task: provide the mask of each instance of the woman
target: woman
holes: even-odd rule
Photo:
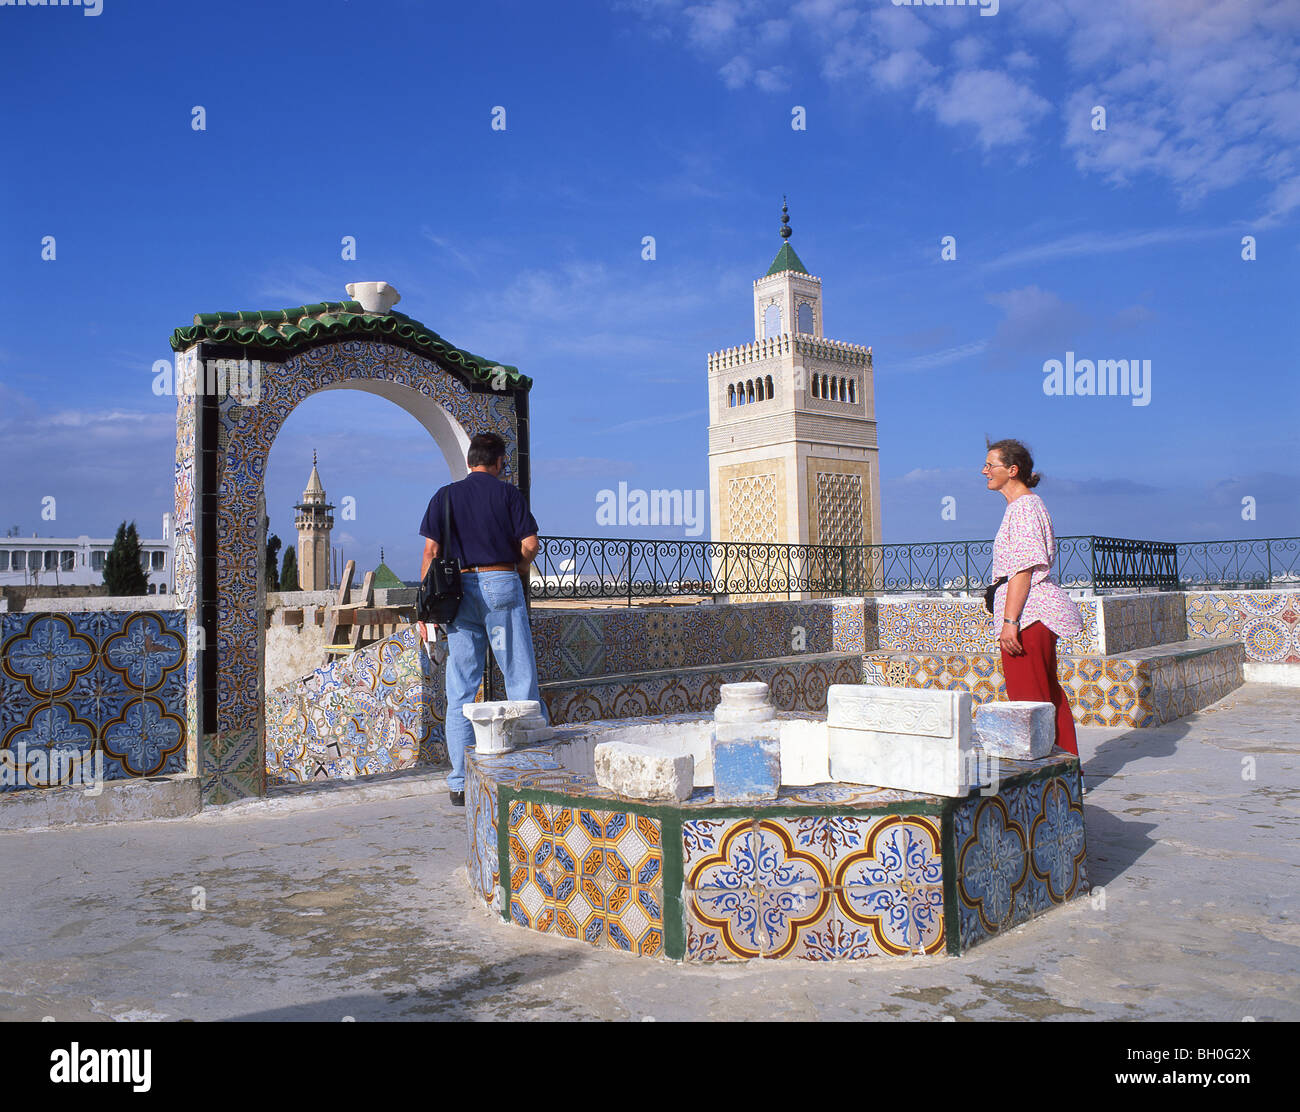
[[[984,469],[988,489],[1002,493],[1008,504],[993,545],[993,580],[1008,579],[995,593],[994,612],[1008,700],[1050,702],[1056,707],[1056,744],[1073,755],[1079,753],[1069,702],[1057,679],[1057,640],[1073,638],[1084,627],[1077,607],[1049,575],[1057,552],[1052,523],[1043,500],[1031,491],[1042,477],[1033,471],[1033,460],[1027,448],[1019,441],[1008,439],[989,444]]]

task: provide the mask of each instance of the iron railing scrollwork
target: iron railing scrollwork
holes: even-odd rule
[[[978,594],[991,579],[992,540],[861,546],[792,545],[776,543],[543,537],[530,590],[534,599],[621,599],[630,604],[638,598],[744,596],[859,595],[870,593],[933,593]],[[1300,582],[1300,538],[1179,544],[1095,536],[1058,537],[1053,577],[1065,588],[1098,590],[1206,587],[1255,587]]]

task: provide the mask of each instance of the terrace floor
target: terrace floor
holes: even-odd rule
[[[1081,728],[1090,875],[1106,897],[1076,901],[955,958],[876,959],[834,966],[798,963],[697,967],[626,957],[505,925],[476,903],[465,886],[463,811],[452,811],[439,776],[424,774],[374,784],[295,792],[182,820],[0,835],[0,935],[5,941],[0,987],[0,1020],[175,1019],[728,1019],[1065,1019],[1300,1020],[1300,894],[1294,880],[1300,852],[1300,689],[1249,684],[1195,715],[1152,729]],[[191,907],[201,886],[206,907]]]

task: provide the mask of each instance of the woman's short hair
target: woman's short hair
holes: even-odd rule
[[[1042,476],[1033,470],[1033,458],[1028,448],[1020,441],[1013,439],[1004,439],[994,442],[989,442],[986,437],[987,450],[997,452],[1004,466],[1017,468],[1017,478],[1029,488],[1035,487],[1041,480]]]
[[[503,459],[506,453],[506,445],[504,440],[497,434],[489,432],[476,434],[471,440],[467,455],[467,465],[471,468],[480,466],[491,467],[499,460]]]

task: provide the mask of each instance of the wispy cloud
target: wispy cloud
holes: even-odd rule
[[[983,264],[984,270],[991,271],[1011,267],[1057,261],[1061,259],[1105,255],[1212,238],[1227,234],[1223,228],[1166,228],[1161,229],[1137,230],[1119,233],[1083,232],[1008,251]]]
[[[986,350],[989,342],[986,338],[946,349],[913,357],[891,364],[886,360],[881,366],[882,370],[890,371],[913,372],[929,370],[949,365],[980,354]]]
[[[618,433],[632,429],[694,420],[707,415],[707,410],[697,409],[681,413],[640,418],[605,427],[599,431],[606,434]]]

